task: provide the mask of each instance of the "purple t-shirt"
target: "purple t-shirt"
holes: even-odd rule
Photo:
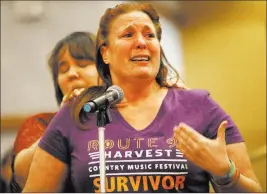
[[[168,92],[155,119],[143,131],[138,131],[128,124],[116,109],[111,109],[112,122],[106,126],[105,135],[106,179],[106,192],[203,192],[209,192],[209,174],[186,159],[180,151],[175,148],[175,142],[173,138],[173,128],[181,122],[183,122],[187,124],[203,135],[212,139],[216,138],[218,127],[223,120],[228,120],[228,125],[226,131],[226,140],[227,144],[242,142],[243,139],[238,129],[231,119],[210,97],[208,92],[204,90],[183,90],[172,88]],[[76,192],[100,192],[100,187],[98,137],[98,130],[95,115],[91,116],[88,124],[91,130],[84,131],[77,127],[71,117],[68,106],[64,106],[56,115],[51,122],[39,144],[40,147],[68,165],[71,171],[71,179],[75,188]]]

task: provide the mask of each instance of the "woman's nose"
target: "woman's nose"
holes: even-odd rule
[[[70,79],[78,78],[79,76],[79,74],[76,68],[72,67],[69,69],[68,75]]]
[[[136,41],[136,45],[138,46],[135,46],[139,49],[145,49],[147,45],[145,38],[144,39],[143,35],[138,35]]]

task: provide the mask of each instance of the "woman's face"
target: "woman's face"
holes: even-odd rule
[[[87,88],[91,86],[96,86],[97,84],[98,74],[96,68],[95,62],[90,60],[84,60],[86,59],[79,60],[72,57],[67,46],[64,46],[59,53],[58,58],[59,63],[58,70],[58,84],[64,96],[68,94],[73,90],[79,88]]]
[[[103,46],[101,50],[104,61],[107,61],[110,69],[113,84],[115,84],[126,80],[143,79],[155,79],[159,69],[160,63],[160,44],[157,37],[156,32],[154,25],[148,15],[142,12],[138,11],[134,11],[129,13],[123,14],[117,17],[112,23],[109,33],[108,42],[108,46]]]

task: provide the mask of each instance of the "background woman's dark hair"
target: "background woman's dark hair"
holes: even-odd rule
[[[95,35],[89,32],[73,32],[62,39],[58,42],[52,51],[48,60],[48,64],[53,78],[53,82],[55,90],[55,94],[58,106],[62,103],[63,94],[58,84],[58,76],[59,54],[61,50],[61,49],[67,47],[72,57],[76,59],[87,59],[92,61],[96,61],[95,55],[96,39]]]

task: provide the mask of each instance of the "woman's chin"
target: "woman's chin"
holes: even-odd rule
[[[131,76],[137,79],[142,79],[139,81],[143,80],[141,81],[155,79],[156,75],[154,72],[148,71],[137,71],[139,72],[132,73]]]

